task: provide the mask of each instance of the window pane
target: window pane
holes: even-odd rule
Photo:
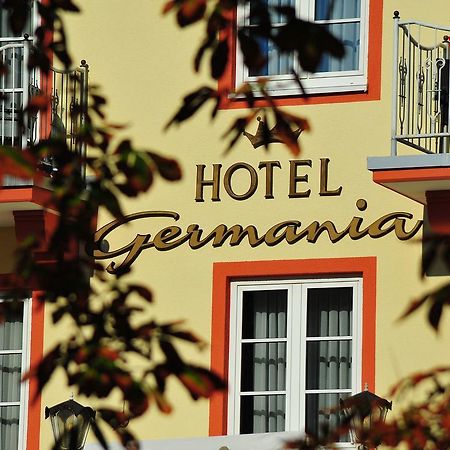
[[[0,402],[11,402],[20,400],[21,363],[22,354],[14,354],[10,355],[0,355]]]
[[[5,321],[0,324],[0,350],[20,350],[22,347],[22,337],[23,315],[23,303],[14,304],[14,310],[7,309]]]
[[[286,337],[287,292],[286,290],[269,290],[265,291],[244,291],[243,296],[242,339],[265,338],[281,338]]]
[[[329,430],[333,430],[339,427],[340,423],[343,419],[343,413],[339,409],[339,400],[348,397],[348,394],[306,394],[306,419],[305,428],[307,433],[321,437],[323,437],[328,434]],[[348,433],[340,437],[339,442],[349,442],[350,440]]]
[[[333,72],[357,70],[359,69],[360,37],[360,23],[345,23],[343,24],[331,24],[327,26],[328,31],[341,41],[343,43],[345,50],[345,56],[341,59],[334,58],[329,54],[325,54],[323,55],[316,72]]]
[[[271,40],[256,35],[256,33],[250,32],[251,36],[258,42],[261,52],[266,59],[266,63],[260,70],[253,69],[249,69],[249,76],[253,77],[262,76],[285,75],[291,74],[293,63],[293,55],[279,52]]]
[[[24,56],[24,52],[23,47],[12,47],[5,50],[1,53],[2,63],[6,65],[7,72],[1,79],[0,85],[1,89],[18,89],[22,88],[22,83],[23,75],[22,70],[24,66],[23,62]],[[16,108],[20,107],[16,103]]]
[[[295,8],[295,0],[250,0],[250,18],[249,23],[253,25],[260,24],[256,17],[262,13],[258,13],[258,8],[262,8],[267,9],[269,8],[270,18],[272,24],[280,24],[286,22],[285,16],[281,14],[273,8],[284,6],[289,6]]]
[[[308,289],[307,302],[307,336],[310,337],[318,336],[322,337],[331,336],[352,336],[352,304],[353,288],[349,287],[342,287],[340,288],[312,288]]]
[[[10,406],[8,407],[0,407],[0,449],[18,449],[19,420],[19,406]]]
[[[361,14],[360,8],[361,4],[361,0],[315,0],[315,20],[330,20],[343,19],[360,18]]]
[[[33,34],[31,27],[31,7],[32,1],[28,1],[29,13],[26,24],[23,31],[19,34],[13,33],[9,25],[8,15],[8,11],[2,7],[0,10],[0,37],[6,37],[23,36],[24,33],[31,35]]]
[[[306,381],[306,389],[347,389],[351,388],[352,374],[352,346],[351,341],[325,341],[307,342]]]
[[[285,431],[285,395],[272,395],[270,396],[241,396],[240,421],[240,433],[243,434]]]
[[[285,389],[286,369],[286,343],[265,343],[251,344],[247,343],[242,345],[242,360],[241,391],[245,392],[252,391],[277,391]]]

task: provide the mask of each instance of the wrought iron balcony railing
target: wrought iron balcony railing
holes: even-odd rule
[[[88,66],[84,60],[80,67],[70,70],[60,70],[52,67],[48,74],[42,74],[35,70],[29,70],[27,63],[29,55],[32,50],[32,40],[26,35],[22,38],[0,38],[0,60],[6,71],[0,78],[0,145],[24,148],[41,140],[49,137],[66,140],[69,150],[76,152],[83,157],[85,153],[85,144],[77,140],[77,133],[83,125],[86,117],[88,97]],[[39,94],[44,99],[48,99],[48,108],[37,114],[30,113],[26,107],[31,97]],[[21,180],[10,178],[3,181],[3,185],[16,185],[29,184],[30,180]],[[43,165],[49,173],[57,169],[53,161],[45,159]]]
[[[397,11],[394,18],[394,53],[392,113],[391,156],[395,156],[409,148],[427,154],[448,153],[450,141],[449,122],[450,113],[449,95],[450,89],[449,66],[449,38],[450,28],[433,25],[416,21],[401,21]],[[401,149],[397,144],[402,144]]]

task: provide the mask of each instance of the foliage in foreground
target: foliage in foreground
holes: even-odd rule
[[[115,410],[99,407],[99,415],[117,433],[124,445],[130,445],[134,438],[124,423],[145,413],[153,403],[165,414],[173,409],[166,397],[166,382],[169,377],[177,378],[194,399],[210,396],[215,390],[224,389],[224,382],[206,368],[195,366],[184,360],[175,347],[178,340],[202,346],[202,341],[179,323],[161,323],[155,320],[136,320],[152,301],[152,293],[145,286],[128,282],[127,273],[121,272],[113,279],[105,274],[104,266],[78,251],[80,242],[93,249],[93,227],[99,210],[106,210],[119,220],[123,215],[119,198],[140,196],[151,188],[154,177],[159,176],[171,183],[181,178],[181,171],[176,161],[162,156],[153,150],[138,150],[128,139],[117,144],[114,138],[119,128],[109,122],[104,112],[105,98],[91,90],[88,117],[75,139],[88,145],[90,150],[87,159],[70,151],[65,140],[45,139],[23,151],[16,148],[3,147],[0,156],[0,174],[44,179],[40,164],[45,157],[56,161],[58,169],[47,182],[51,185],[51,198],[46,206],[58,212],[58,221],[46,251],[51,257],[44,263],[36,258],[39,243],[30,238],[22,242],[17,261],[14,297],[22,298],[26,286],[37,285],[44,292],[39,300],[53,305],[53,320],[55,324],[68,319],[72,321],[74,332],[56,345],[28,375],[38,379],[41,390],[58,368],[65,370],[68,385],[75,387],[80,394],[105,399],[114,391],[118,391],[127,408]],[[441,368],[403,380],[391,393],[401,395],[419,383],[432,382],[429,397],[422,403],[410,406],[386,424],[378,424],[369,441],[395,447],[402,443],[411,449],[450,449],[450,388],[440,378],[450,370]],[[238,0],[171,0],[164,3],[163,14],[174,14],[180,28],[202,22],[205,26],[204,39],[194,58],[196,71],[209,54],[210,77],[215,81],[223,75],[229,60],[233,15]],[[258,26],[253,29],[259,37],[268,38],[283,51],[295,53],[303,69],[313,72],[324,52],[338,57],[343,55],[343,45],[322,27],[298,19],[291,7],[275,8],[286,17],[286,24],[274,30],[263,2],[254,2],[253,15]],[[307,120],[281,110],[265,88],[268,79],[261,79],[257,84],[243,84],[236,94],[245,98],[250,109],[229,127],[227,150],[237,142],[246,126],[257,115],[263,115],[267,130],[276,122],[284,142],[294,155],[300,151],[291,129],[308,127]],[[61,13],[80,11],[71,0],[49,0],[38,7],[43,24],[36,30],[34,51],[29,62],[30,67],[48,74],[53,54],[66,68],[71,65]],[[211,117],[216,117],[220,105],[231,92],[219,91],[215,85],[201,86],[184,98],[181,106],[166,126],[185,122],[207,103],[213,103]],[[450,304],[450,288],[446,285],[410,305],[404,316],[429,303],[429,323],[438,330],[443,309]],[[257,69],[265,62],[254,35],[244,28],[236,32],[246,66]],[[19,35],[26,23],[26,0],[4,0],[3,7],[9,10],[11,26]],[[307,440],[290,443],[297,448],[310,449],[336,440],[336,433],[348,431],[344,427],[325,439],[309,436]],[[435,236],[425,266],[435,260],[437,247],[444,247],[443,253],[450,264],[450,247],[448,238]],[[51,100],[39,94],[32,98],[27,108],[29,115],[48,110]],[[147,367],[141,373],[131,372],[127,363],[131,355],[140,358]],[[86,164],[92,174],[87,187],[80,168]],[[100,444],[108,448],[97,422],[93,427]],[[257,99],[265,99],[267,108],[261,110]],[[155,346],[163,356],[160,360],[154,358]],[[1,66],[1,74],[5,75],[7,67]],[[78,110],[73,110],[74,117],[82,113]],[[3,302],[3,308],[12,306]],[[301,89],[301,79],[296,76]]]

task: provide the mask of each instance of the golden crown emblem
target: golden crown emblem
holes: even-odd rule
[[[258,127],[255,136],[244,130],[243,134],[247,137],[255,149],[263,145],[267,145],[271,143],[281,143],[285,141],[282,138],[283,132],[277,123],[272,129],[268,130],[265,128],[265,124],[263,120],[259,116],[257,117],[258,123]],[[299,128],[296,130],[292,130],[292,134],[297,140],[303,129]]]

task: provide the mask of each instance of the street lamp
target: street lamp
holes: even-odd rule
[[[367,438],[374,424],[384,422],[388,411],[392,409],[392,402],[382,398],[369,391],[366,384],[365,390],[359,393],[340,401],[341,407],[345,416],[349,419],[351,442],[360,444],[359,449],[364,450],[368,449]]]
[[[45,407],[45,419],[50,418],[53,432],[55,440],[60,450],[83,450],[92,420],[94,420],[95,412],[92,408],[83,406],[72,399],[68,400],[49,408]]]

